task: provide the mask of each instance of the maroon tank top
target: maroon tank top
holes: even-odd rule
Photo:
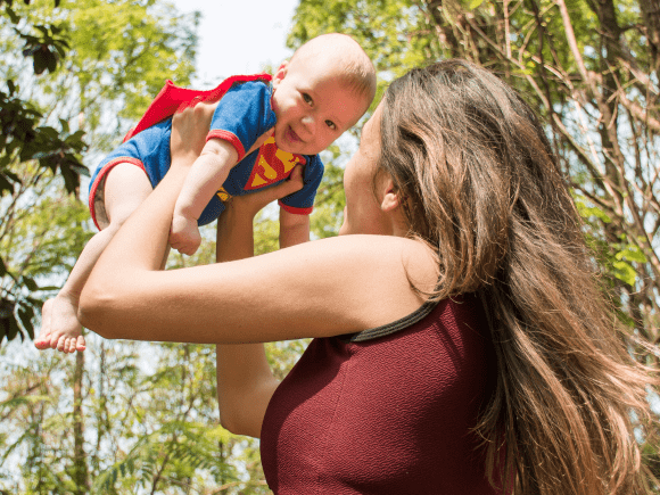
[[[473,429],[477,423],[478,413],[487,401],[494,386],[494,360],[486,320],[479,300],[472,295],[423,306],[411,315],[389,325],[342,337],[314,339],[296,365],[274,393],[267,410],[261,432],[261,457],[268,485],[277,495],[346,494],[403,495],[477,495],[498,493],[486,481],[484,457]]]

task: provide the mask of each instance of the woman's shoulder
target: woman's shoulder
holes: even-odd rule
[[[428,245],[420,240],[388,235],[358,234],[350,234],[316,240],[306,244],[308,249],[321,252],[331,251],[340,256],[346,256],[356,259],[366,260],[371,259],[394,264],[403,263],[412,268],[420,267],[427,270],[437,266],[436,256]]]
[[[420,298],[420,292],[431,292],[437,284],[438,272],[437,259],[431,248],[422,241],[394,236],[356,234],[336,237],[311,242],[307,248],[315,255],[333,265],[342,278],[345,290],[360,293],[367,291],[373,295],[391,303],[394,306],[402,306],[410,310],[417,308],[423,302]]]
[[[378,235],[357,234],[341,236],[326,240],[328,243],[327,247],[347,257],[351,258],[354,263],[369,266],[376,265],[384,269],[404,274],[422,290],[429,291],[434,289],[438,278],[438,266],[437,257],[431,248],[421,240],[387,235]]]

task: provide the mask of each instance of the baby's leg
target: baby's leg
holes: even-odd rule
[[[112,168],[107,175],[104,186],[104,203],[109,225],[93,236],[83,250],[64,286],[56,297],[45,302],[42,311],[42,326],[39,339],[35,340],[35,346],[40,349],[55,348],[62,352],[68,353],[85,350],[85,341],[82,335],[82,327],[77,318],[78,303],[81,291],[100,255],[124,222],[152,191],[152,187],[145,172],[137,166],[129,163],[120,163]]]

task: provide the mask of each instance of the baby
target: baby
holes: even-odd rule
[[[190,105],[203,100],[217,103],[204,150],[191,168],[175,206],[169,244],[183,254],[194,254],[201,241],[198,226],[214,221],[224,209],[224,201],[235,195],[241,195],[282,182],[298,164],[304,167],[302,189],[280,200],[280,247],[288,247],[309,240],[309,218],[317,189],[323,174],[323,166],[317,154],[355,124],[368,108],[375,94],[376,78],[373,64],[359,45],[347,35],[334,33],[319,36],[302,45],[288,61],[283,62],[274,75],[236,76],[225,81],[214,90],[201,92],[175,87],[169,82],[122,145],[105,158],[92,175],[90,186],[90,212],[99,231],[85,247],[65,284],[57,296],[43,304],[41,336],[34,342],[38,349],[56,348],[63,352],[83,351],[86,346],[77,314],[79,294],[100,255],[123,223],[165,175],[171,163],[169,144],[173,112],[179,104]]]

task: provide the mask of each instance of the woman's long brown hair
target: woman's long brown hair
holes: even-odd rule
[[[404,202],[412,236],[425,240],[437,253],[440,275],[434,298],[445,298],[468,292],[480,292],[489,319],[497,363],[497,386],[477,428],[486,445],[487,470],[493,484],[504,484],[504,493],[582,495],[637,493],[641,455],[633,432],[651,418],[644,388],[656,378],[631,357],[618,331],[615,317],[597,282],[595,266],[582,236],[580,221],[554,155],[536,115],[514,90],[488,71],[462,60],[450,60],[422,69],[416,69],[391,84],[385,96],[381,125],[382,147],[379,169],[392,177]]]

